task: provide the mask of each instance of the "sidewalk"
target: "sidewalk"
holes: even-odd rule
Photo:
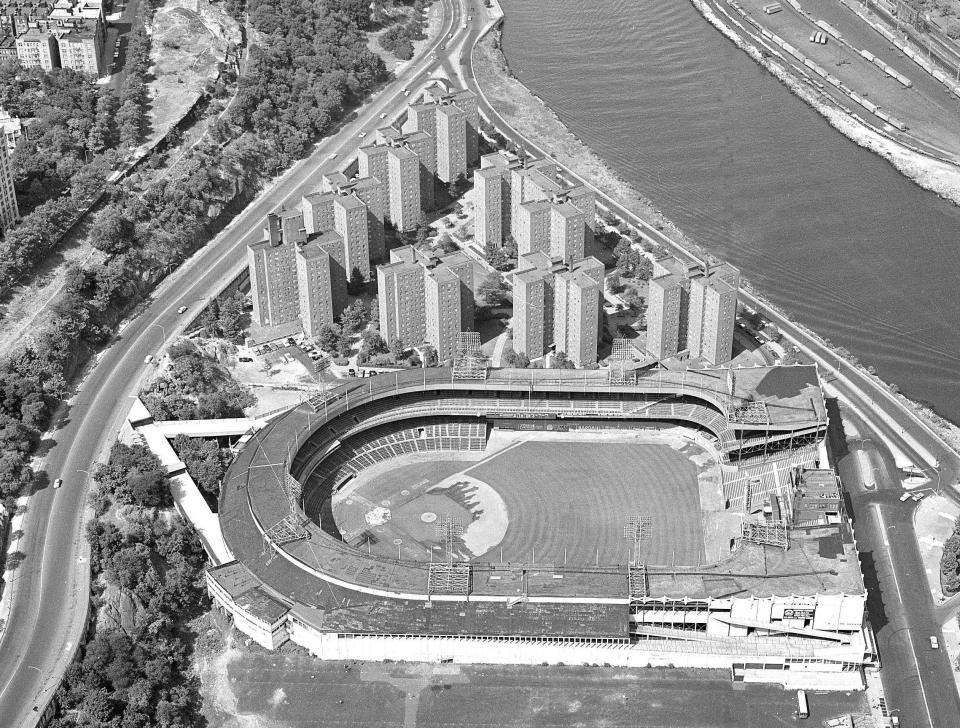
[[[943,551],[943,544],[953,531],[955,521],[960,514],[960,507],[944,496],[933,495],[924,499],[914,512],[914,530],[934,604],[951,606],[947,617],[941,624],[943,641],[941,647],[947,651],[950,661],[954,668],[952,673],[958,693],[960,693],[960,674],[957,670],[956,666],[960,657],[960,626],[957,621],[957,614],[960,609],[960,595],[946,597],[941,590],[940,579],[940,562]]]
[[[23,533],[23,523],[29,503],[29,496],[22,496],[16,500],[16,509],[10,519],[9,528],[9,534],[20,534],[15,538],[11,538],[6,553],[7,557],[19,551]],[[17,567],[3,571],[2,576],[4,586],[2,596],[0,600],[0,636],[2,636],[11,607],[16,580],[15,573]]]
[[[944,496],[932,495],[923,500],[913,513],[914,529],[932,597],[937,606],[948,600],[941,590],[940,579],[940,562],[943,551],[943,544],[953,531],[955,522],[960,514],[960,507]]]

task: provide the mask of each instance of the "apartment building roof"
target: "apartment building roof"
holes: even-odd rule
[[[326,185],[334,188],[340,186],[347,184],[349,181],[348,177],[341,171],[332,171],[334,172],[329,172],[323,175],[323,181]]]
[[[536,251],[524,254],[518,256],[518,270],[525,266],[535,267],[544,270],[549,270],[552,265],[552,261],[549,255],[541,251]]]
[[[571,218],[583,215],[584,213],[579,207],[569,202],[564,202],[559,204],[554,204],[553,211],[565,218]]]
[[[513,280],[516,282],[521,282],[526,284],[536,282],[542,280],[550,274],[550,271],[542,268],[536,267],[538,268],[530,268],[513,272]]]
[[[533,183],[546,193],[551,194],[555,194],[560,193],[563,189],[562,185],[555,179],[539,169],[531,169],[527,168],[525,176]]]
[[[367,177],[360,178],[351,182],[351,187],[354,189],[367,189],[372,187],[381,186],[381,181],[372,175]]]
[[[527,202],[521,204],[519,208],[523,209],[532,214],[539,213],[550,210],[553,203],[548,200],[536,200]]]
[[[298,254],[307,259],[314,259],[329,254],[328,245],[332,243],[341,244],[343,240],[342,236],[335,231],[331,230],[309,235],[305,243],[298,247]]]
[[[446,104],[437,104],[437,112],[446,116],[458,116],[465,115],[466,112],[457,105],[446,103]]]
[[[427,273],[428,277],[432,278],[439,283],[459,281],[460,279],[452,269],[444,265],[442,265],[428,271]]]
[[[343,194],[335,196],[336,205],[337,204],[348,210],[363,208],[366,209],[366,204],[358,197],[352,193],[350,194]]]
[[[395,147],[391,146],[389,147],[385,147],[390,155],[400,160],[417,159],[420,157],[412,150],[406,147]]]
[[[493,168],[501,170],[506,170],[519,166],[520,160],[518,156],[510,152],[500,151],[481,156],[480,161],[481,169],[486,169]]]

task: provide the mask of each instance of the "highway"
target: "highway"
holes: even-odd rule
[[[941,636],[913,529],[913,504],[899,503],[900,486],[896,460],[906,460],[927,470],[932,479],[944,485],[947,495],[960,502],[955,488],[960,470],[960,459],[955,451],[900,403],[880,382],[843,361],[805,328],[791,321],[751,293],[741,290],[739,299],[777,325],[787,341],[794,344],[811,360],[816,362],[828,386],[827,394],[848,404],[843,415],[856,419],[862,431],[872,436],[868,447],[878,464],[875,491],[862,487],[845,448],[839,451],[841,477],[855,485],[850,500],[865,581],[870,593],[869,611],[880,650],[884,691],[892,714],[901,715],[902,725],[956,728],[960,705],[949,662],[944,650],[932,651],[929,646],[929,635]],[[465,85],[480,96],[480,114],[508,139],[539,156],[549,156],[532,141],[519,135],[491,104],[476,83],[471,54],[466,54],[460,69]],[[648,238],[675,252],[686,253],[675,242],[560,164],[564,178],[573,183],[587,184],[596,191],[598,203],[630,223]],[[477,29],[471,30],[469,48],[482,33]],[[835,449],[843,444],[843,438],[833,437]]]
[[[176,313],[180,305],[188,305],[193,313],[246,266],[245,245],[260,239],[266,214],[281,204],[296,205],[304,193],[318,188],[320,175],[338,168],[360,147],[360,132],[369,133],[383,125],[379,114],[399,111],[405,99],[400,88],[423,83],[438,64],[430,55],[448,41],[448,33],[462,33],[460,8],[451,0],[442,0],[441,31],[416,60],[405,68],[334,135],[321,141],[310,158],[300,161],[234,219],[228,227],[162,283],[142,311],[123,328],[117,338],[90,367],[44,444],[49,446],[40,463],[44,472],[29,502],[20,549],[26,556],[8,590],[13,604],[0,644],[0,728],[35,725],[43,708],[47,705],[76,649],[84,628],[89,597],[89,565],[84,535],[84,506],[90,484],[86,472],[105,454],[114,439],[147,367],[144,358],[157,352],[180,333],[187,320]],[[57,476],[65,479],[62,489],[54,490],[50,484]]]
[[[430,55],[436,49],[447,74],[461,73],[466,85],[480,95],[481,114],[510,139],[537,153],[536,145],[514,133],[477,88],[469,53],[459,56],[460,45],[470,50],[482,31],[472,24],[462,31],[464,12],[453,0],[443,0],[442,30],[419,59],[405,69],[334,136],[323,140],[310,158],[297,164],[246,209],[223,232],[159,286],[150,302],[121,332],[115,342],[93,363],[52,435],[42,464],[50,480],[63,476],[65,483],[59,491],[41,483],[31,499],[21,549],[27,556],[10,588],[14,605],[0,643],[0,726],[34,726],[40,709],[48,702],[80,639],[90,589],[83,536],[83,508],[89,485],[86,473],[112,442],[147,366],[143,360],[178,335],[186,321],[175,313],[181,304],[196,309],[245,267],[244,245],[258,239],[265,215],[281,204],[295,205],[303,193],[316,187],[321,173],[339,167],[360,146],[359,132],[370,133],[382,124],[380,114],[398,110],[405,99],[400,89],[423,82],[439,64]],[[938,632],[912,530],[911,508],[898,502],[894,448],[918,465],[932,467],[939,461],[939,477],[945,485],[955,484],[960,467],[956,454],[867,376],[839,361],[822,343],[746,292],[741,299],[767,316],[815,362],[840,398],[852,402],[852,417],[862,418],[862,429],[876,441],[868,446],[880,468],[875,492],[853,487],[851,498],[867,584],[871,589],[870,608],[884,663],[888,704],[913,726],[954,727],[960,708],[944,652],[930,651],[927,637]],[[664,235],[599,193],[597,200],[665,246],[676,247]],[[840,468],[846,482],[859,483],[850,454],[842,454]],[[468,0],[466,14],[484,17],[479,0]]]

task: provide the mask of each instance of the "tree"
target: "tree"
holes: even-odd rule
[[[511,266],[511,261],[505,250],[491,242],[488,242],[485,248],[485,256],[489,265],[498,271],[503,271],[508,270]]]
[[[505,359],[507,366],[511,368],[528,368],[530,365],[530,360],[525,353],[521,352],[511,351],[506,355]]]
[[[245,297],[242,292],[238,291],[220,303],[217,318],[218,328],[222,337],[234,343],[240,343],[243,338],[243,324]]]
[[[443,233],[438,240],[441,250],[445,253],[452,253],[458,251],[459,247],[453,239],[448,233]]]
[[[490,306],[499,306],[505,304],[508,300],[508,287],[502,277],[496,272],[490,272],[484,278],[478,287],[477,291]]]
[[[341,327],[336,324],[329,323],[322,326],[317,337],[318,343],[321,349],[328,353],[333,353],[339,351],[342,334]]]
[[[357,299],[345,308],[341,315],[340,319],[342,332],[344,336],[351,336],[357,334],[367,323],[368,317],[365,305],[361,299]]]
[[[425,346],[423,349],[423,358],[422,362],[424,367],[436,367],[439,363],[438,351],[433,346]]]
[[[405,343],[400,338],[396,338],[390,345],[390,352],[398,362],[402,360],[407,350]]]
[[[125,217],[117,205],[111,204],[96,216],[91,232],[91,239],[94,247],[104,252],[112,254],[122,252],[130,246],[134,230],[133,223]]]

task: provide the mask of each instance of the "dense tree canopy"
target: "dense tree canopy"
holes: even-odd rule
[[[273,0],[251,0],[248,4],[251,22],[263,39],[262,43],[251,47],[247,70],[242,79],[231,117],[232,123],[254,131],[275,143],[282,162],[301,156],[316,136],[327,133],[341,116],[347,106],[362,97],[387,75],[382,59],[369,51],[362,28],[369,19],[369,5],[364,9],[358,0],[295,0],[281,4]]]

